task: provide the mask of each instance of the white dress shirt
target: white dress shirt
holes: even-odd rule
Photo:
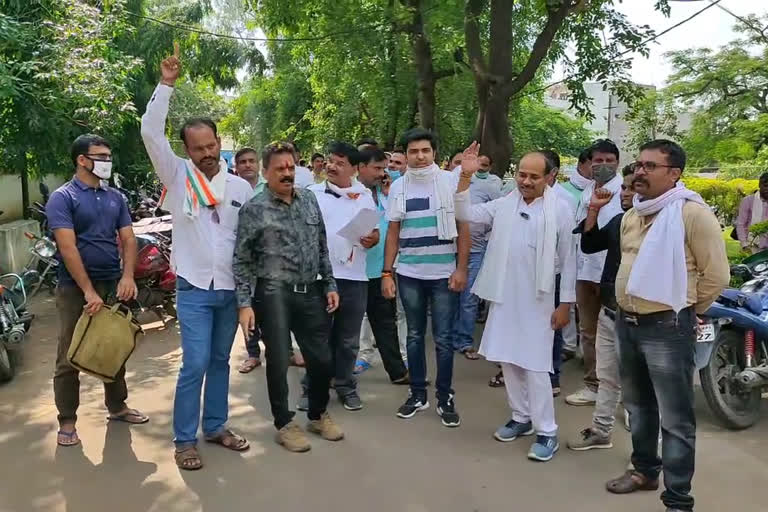
[[[216,290],[235,290],[232,266],[239,210],[253,195],[252,187],[243,179],[228,173],[225,190],[224,199],[213,209],[201,207],[198,218],[189,218],[183,212],[186,184],[186,172],[185,161],[174,153],[164,133],[166,119],[173,88],[160,83],[155,91],[142,118],[141,133],[147,151],[157,174],[168,190],[164,206],[173,214],[173,246],[171,262],[177,274],[195,287],[207,290],[212,286]]]
[[[295,170],[294,186],[297,188],[308,188],[315,184],[314,176],[312,172],[307,168],[302,166],[296,165]]]

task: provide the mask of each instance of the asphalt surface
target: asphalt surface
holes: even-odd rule
[[[333,399],[330,411],[348,435],[345,440],[335,444],[312,437],[313,450],[305,454],[291,454],[275,444],[263,367],[246,376],[233,370],[245,354],[241,338],[233,350],[230,398],[231,426],[251,440],[251,449],[241,455],[203,442],[200,450],[206,467],[197,472],[182,472],[175,466],[172,454],[171,412],[176,373],[181,359],[176,325],[149,330],[128,365],[129,404],[152,416],[150,423],[141,426],[107,423],[100,381],[82,377],[78,429],[83,445],[72,448],[56,448],[56,418],[51,379],[56,349],[56,318],[52,300],[44,295],[32,306],[38,315],[29,336],[23,365],[15,381],[0,387],[0,512],[73,512],[280,511],[492,512],[531,510],[538,512],[663,511],[657,491],[618,497],[604,491],[605,481],[622,473],[629,462],[629,435],[620,426],[614,436],[614,449],[575,453],[565,448],[565,440],[589,424],[592,408],[567,406],[561,397],[556,402],[562,449],[550,463],[532,463],[525,458],[532,438],[501,444],[490,437],[498,425],[506,421],[509,413],[504,391],[486,386],[495,368],[489,363],[456,357],[454,384],[462,425],[454,430],[443,427],[433,408],[408,421],[394,417],[408,390],[390,385],[380,365],[363,375],[359,387],[366,409],[348,413]],[[717,425],[698,391],[697,473],[693,483],[698,511],[768,511],[768,413],[760,424],[744,432],[730,432]],[[577,361],[564,365],[563,394],[577,390],[582,372]],[[289,375],[293,402],[298,397],[300,370],[292,368]]]

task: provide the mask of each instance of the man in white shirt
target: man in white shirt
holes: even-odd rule
[[[376,210],[370,191],[354,179],[359,157],[356,148],[344,142],[332,142],[328,148],[326,169],[327,179],[324,183],[313,185],[310,189],[316,196],[326,228],[329,254],[340,299],[339,307],[334,313],[329,341],[334,369],[335,389],[340,401],[347,410],[354,411],[362,409],[363,404],[357,391],[357,383],[353,373],[359,349],[360,328],[367,303],[368,287],[366,269],[366,250],[379,242],[379,233],[377,228],[357,242],[353,242],[336,234],[362,209]]]
[[[598,316],[601,308],[600,297],[600,281],[607,251],[594,254],[586,254],[579,249],[576,292],[579,315],[579,330],[584,359],[584,388],[566,397],[566,403],[576,406],[595,405],[599,383],[596,370],[596,337]],[[601,228],[617,214],[622,212],[620,201],[620,194],[623,178],[617,174],[619,159],[619,150],[613,142],[607,139],[599,139],[590,148],[593,179],[583,191],[577,213],[577,223],[586,218],[586,211],[595,188],[606,187],[613,195],[612,201],[601,210],[597,225]]]
[[[182,469],[193,470],[203,466],[196,448],[202,386],[205,379],[205,391],[202,428],[206,440],[240,452],[250,447],[247,441],[227,428],[228,408],[229,362],[231,348],[238,325],[238,314],[232,265],[239,209],[253,196],[252,188],[245,180],[221,170],[219,165],[221,145],[214,122],[207,119],[191,119],[184,124],[180,134],[189,160],[182,159],[174,153],[165,135],[165,124],[173,88],[180,73],[179,47],[176,43],[174,54],[161,63],[162,79],[151,99],[142,120],[141,135],[156,172],[167,189],[165,207],[172,212],[174,236],[172,262],[177,274],[177,308],[181,331],[182,365],[176,387],[173,422],[176,464]]]
[[[468,192],[471,176],[479,168],[476,142],[463,155],[461,176],[456,194],[456,216],[461,220],[492,226],[488,247],[481,269],[472,289],[477,295],[491,303],[489,315],[481,342],[480,354],[502,366],[512,418],[493,435],[498,441],[507,442],[535,432],[537,436],[528,453],[530,460],[549,461],[559,448],[549,373],[552,369],[552,351],[554,332],[567,324],[571,306],[575,299],[575,248],[567,206],[548,185],[548,176],[554,168],[553,163],[541,152],[528,153],[522,158],[516,175],[517,189],[508,195],[490,202],[472,205]],[[555,295],[558,288],[562,302],[555,308]],[[555,279],[559,270],[562,279]]]

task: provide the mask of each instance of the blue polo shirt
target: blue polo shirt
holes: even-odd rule
[[[108,280],[119,279],[121,275],[121,265],[117,242],[119,229],[132,225],[132,220],[126,202],[118,191],[105,185],[93,188],[74,177],[71,181],[67,182],[52,193],[46,206],[46,212],[50,229],[55,230],[59,228],[74,229],[76,237],[76,245],[90,280]],[[74,281],[63,263],[59,267],[59,283],[63,285],[73,285]],[[57,253],[57,257],[61,262],[61,257]]]

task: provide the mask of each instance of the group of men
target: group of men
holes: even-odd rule
[[[288,402],[287,367],[298,358],[291,347],[295,337],[306,367],[300,409],[307,409],[306,430],[332,442],[342,440],[345,433],[327,412],[332,387],[346,410],[363,409],[358,384],[361,327],[365,317],[392,383],[409,385],[409,394],[396,414],[405,420],[429,408],[425,338],[429,311],[436,352],[436,411],[445,427],[461,425],[453,384],[454,353],[476,359],[473,334],[479,298],[491,305],[478,353],[500,366],[512,417],[493,434],[503,443],[536,433],[527,457],[539,461],[550,461],[560,447],[554,405],[564,338],[558,331],[573,325],[575,304],[585,367],[584,389],[566,398],[569,404],[595,406],[592,424],[567,444],[573,451],[610,447],[616,407],[621,397],[629,416],[633,443],[632,470],[606,484],[613,494],[656,489],[663,468],[666,488],[661,497],[668,511],[692,510],[691,483],[694,467],[693,357],[697,320],[728,282],[729,271],[717,220],[698,195],[681,185],[686,153],[674,142],[659,139],[645,144],[623,176],[618,173],[619,151],[611,141],[598,140],[580,157],[578,169],[564,184],[556,180],[560,158],[551,151],[534,151],[521,157],[511,188],[489,172],[491,161],[476,142],[450,158],[448,173],[436,165],[437,141],[432,133],[415,127],[404,135],[400,149],[387,156],[370,140],[355,147],[338,141],[310,159],[311,185],[297,186],[297,151],[291,143],[272,143],[259,154],[248,147],[236,153],[237,176],[222,170],[216,125],[208,119],[189,119],[180,133],[188,159],[175,155],[164,133],[169,103],[181,66],[178,49],[161,64],[162,79],[145,110],[141,131],[150,160],[167,191],[165,207],[172,212],[182,361],[174,400],[173,423],[176,464],[185,471],[203,467],[197,443],[201,414],[204,440],[237,451],[248,450],[249,442],[227,426],[230,351],[239,325],[245,335],[252,369],[259,365],[258,340],[265,346],[267,388],[278,444],[299,453],[312,447]],[[61,327],[54,385],[60,425],[57,442],[65,447],[77,444],[78,373],[65,359],[79,311],[96,312],[109,297],[125,301],[137,295],[132,273],[137,248],[124,199],[106,185],[112,164],[109,143],[96,136],[81,136],[73,144],[74,179],[52,194],[47,211],[63,263],[57,298]],[[104,385],[111,419],[143,424],[150,418],[125,404],[127,392],[123,370],[114,383]],[[366,211],[376,212],[378,221],[354,240],[346,232]],[[398,303],[402,306],[407,334],[398,334]],[[122,242],[122,266],[117,251],[116,233]],[[656,442],[662,428],[662,456]],[[404,358],[399,340],[406,338]]]

